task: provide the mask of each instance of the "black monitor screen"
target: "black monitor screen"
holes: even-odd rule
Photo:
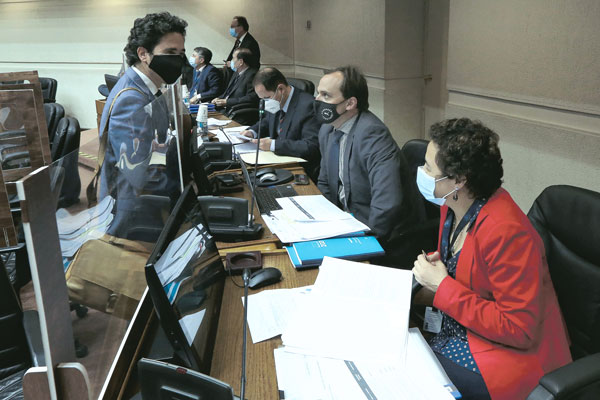
[[[146,278],[150,294],[161,325],[174,349],[174,362],[203,373],[209,373],[222,297],[225,273],[213,238],[207,230],[195,193],[191,185],[187,185],[174,208],[158,240],[146,266]]]

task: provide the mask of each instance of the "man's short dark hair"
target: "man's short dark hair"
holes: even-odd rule
[[[209,64],[212,59],[212,53],[208,48],[202,47],[197,47],[193,49],[198,55],[199,57],[204,58],[204,60],[205,64]]]
[[[249,31],[249,25],[247,20],[246,17],[242,16],[234,16],[233,19],[237,20],[238,24],[243,27],[244,31]]]
[[[182,34],[185,38],[186,32],[187,22],[180,18],[172,15],[167,12],[158,13],[148,14],[145,17],[136,19],[133,26],[130,31],[127,44],[124,49],[126,56],[128,65],[131,66],[140,61],[137,52],[138,47],[142,47],[152,53],[155,47],[166,34],[175,32]]]
[[[234,53],[238,59],[243,61],[247,65],[251,68],[253,68],[255,64],[254,61],[254,57],[252,53],[249,49],[245,48],[237,48]]]
[[[339,72],[343,75],[343,80],[340,89],[344,98],[347,99],[354,96],[357,100],[357,108],[361,111],[366,111],[369,109],[368,94],[368,88],[366,80],[364,76],[358,68],[354,66],[342,66],[328,72],[328,74]]]
[[[254,78],[253,82],[253,86],[260,84],[264,86],[266,90],[272,92],[276,91],[278,85],[280,84],[289,85],[285,77],[278,69],[271,67],[266,67],[257,72]]]

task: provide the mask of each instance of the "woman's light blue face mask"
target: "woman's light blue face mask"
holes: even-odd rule
[[[416,179],[419,190],[425,199],[431,202],[440,206],[444,205],[448,196],[457,190],[457,189],[452,190],[441,198],[436,198],[434,192],[436,183],[440,181],[448,178],[447,176],[440,178],[436,179],[425,172],[423,166],[419,166],[417,172],[417,179]]]

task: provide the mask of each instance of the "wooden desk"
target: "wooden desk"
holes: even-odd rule
[[[235,393],[239,395],[240,390],[242,347],[243,306],[241,300],[243,289],[236,286],[228,279],[225,284],[217,334],[211,367],[210,375],[231,385],[234,389]],[[253,344],[248,329],[247,357],[246,372],[247,370],[246,398],[252,400],[260,400],[279,399],[277,384],[273,351],[282,345],[280,337]],[[285,250],[277,250],[263,254],[263,266],[268,267],[275,267],[281,270],[283,275],[283,280],[279,283],[258,291],[252,291],[252,295],[266,289],[294,288],[313,284],[318,274],[318,269],[298,271],[292,266]],[[241,282],[241,277],[234,277],[237,283]]]
[[[140,389],[134,371],[138,360],[146,354],[159,326],[158,322],[152,309],[152,303],[149,295],[145,294],[141,301],[138,316],[133,322],[122,344],[117,358],[105,384],[105,389],[100,398],[104,400],[128,399]],[[211,367],[210,375],[231,385],[238,396],[240,389],[242,348],[243,307],[241,300],[243,289],[234,285],[230,278],[226,278]],[[247,360],[246,369],[247,373],[246,398],[252,400],[260,400],[279,399],[273,351],[282,345],[280,337],[253,344],[248,329]],[[251,293],[254,294],[264,290],[299,287],[313,284],[318,274],[318,269],[297,271],[292,265],[284,249],[263,252],[263,266],[268,267],[276,267],[282,271],[283,280],[279,283]],[[233,277],[238,284],[242,281],[240,275]]]

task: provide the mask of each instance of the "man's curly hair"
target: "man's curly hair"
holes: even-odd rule
[[[498,145],[499,136],[480,122],[466,118],[450,119],[431,125],[430,134],[432,140],[438,147],[436,162],[443,174],[451,178],[465,178],[468,190],[477,198],[488,198],[501,186],[503,174],[502,159]]]
[[[185,38],[186,32],[187,22],[182,19],[167,12],[147,14],[144,18],[135,19],[134,25],[131,29],[127,44],[124,49],[126,56],[128,65],[131,66],[140,61],[137,54],[137,47],[143,47],[150,52],[152,52],[163,36],[173,32],[182,34]]]

